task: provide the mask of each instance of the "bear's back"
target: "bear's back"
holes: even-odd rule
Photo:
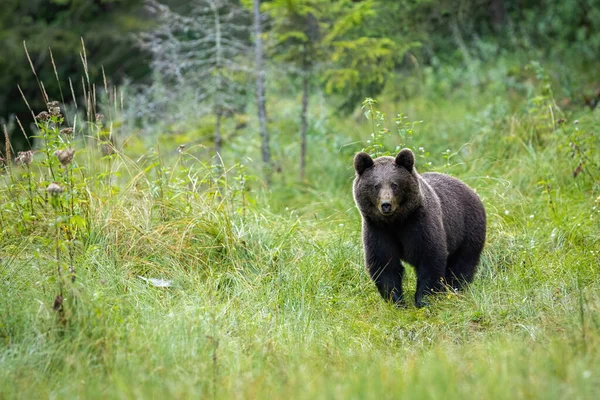
[[[481,243],[482,247],[485,241],[486,225],[486,218],[484,206],[475,191],[458,179],[444,174],[432,172],[422,174],[421,177],[435,192],[439,199],[442,210],[442,215],[448,243],[448,249],[451,254],[466,240],[474,245]]]

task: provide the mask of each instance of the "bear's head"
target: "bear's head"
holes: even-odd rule
[[[366,152],[359,152],[354,159],[354,165],[356,173],[353,188],[354,199],[363,217],[373,222],[386,223],[405,219],[409,215],[421,204],[421,197],[419,187],[419,177],[414,167],[415,157],[410,149],[402,149],[395,158],[387,156],[373,159]]]

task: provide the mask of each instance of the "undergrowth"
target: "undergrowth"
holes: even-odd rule
[[[552,84],[543,67],[531,63],[537,84],[524,98],[512,101],[499,97],[465,112],[458,93],[456,103],[417,99],[408,104],[383,103],[387,113],[372,98],[365,101],[366,120],[357,129],[354,121],[332,117],[321,122],[331,134],[314,135],[309,168],[312,184],[299,185],[286,177],[285,166],[269,191],[254,174],[251,161],[225,154],[223,168],[203,161],[201,145],[184,146],[168,139],[141,146],[133,135],[115,144],[111,122],[94,116],[78,126],[62,116],[61,105],[53,102],[36,120],[38,146],[34,152],[15,155],[19,164],[3,166],[0,213],[0,394],[2,398],[78,397],[348,398],[596,398],[600,393],[600,232],[600,177],[597,127],[600,119],[599,111],[563,110],[555,103]],[[488,239],[477,278],[465,292],[438,295],[427,309],[397,309],[381,300],[363,267],[359,217],[351,196],[352,155],[363,148],[375,154],[394,153],[401,146],[409,146],[418,154],[417,169],[451,173],[475,188],[485,204],[488,216]],[[408,271],[407,288],[414,287],[414,274]],[[410,113],[397,114],[405,106]]]

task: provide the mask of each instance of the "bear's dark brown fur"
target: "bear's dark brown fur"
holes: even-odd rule
[[[395,157],[380,157],[373,160],[367,153],[359,152],[354,159],[356,174],[353,186],[354,199],[362,217],[362,229],[366,266],[383,298],[398,304],[403,301],[402,280],[404,269],[401,261],[407,262],[415,267],[417,278],[415,301],[417,307],[424,306],[424,295],[440,290],[446,285],[459,289],[461,285],[472,281],[484,245],[486,233],[486,218],[484,206],[475,192],[465,184],[457,179],[441,173],[429,173],[419,174],[414,167],[414,154],[408,149],[404,149]]]

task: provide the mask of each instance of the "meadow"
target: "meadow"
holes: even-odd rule
[[[404,79],[401,87],[416,94],[402,99],[391,89],[350,116],[341,116],[317,93],[313,95],[306,180],[297,180],[299,99],[281,95],[268,101],[278,167],[269,188],[260,176],[258,135],[253,122],[224,145],[221,167],[207,157],[211,145],[195,139],[200,128],[146,136],[128,125],[116,104],[105,105],[104,116],[61,133],[84,110],[48,110],[47,119],[38,118],[36,153],[18,165],[5,164],[0,181],[0,398],[351,398],[472,399],[556,398],[591,399],[600,397],[600,140],[600,111],[579,101],[565,102],[561,83],[567,67],[515,61],[512,65],[493,64],[468,73],[481,81],[468,84],[458,68],[440,72],[424,71]],[[383,301],[365,270],[360,235],[360,216],[352,201],[353,155],[365,147],[379,154],[394,153],[399,146],[410,146],[417,155],[417,170],[450,173],[474,187],[487,208],[488,239],[476,279],[464,292],[438,294],[427,308],[397,308]],[[414,294],[415,274],[408,268],[404,287],[409,298]],[[61,162],[54,152],[76,149],[71,161],[65,152]]]

